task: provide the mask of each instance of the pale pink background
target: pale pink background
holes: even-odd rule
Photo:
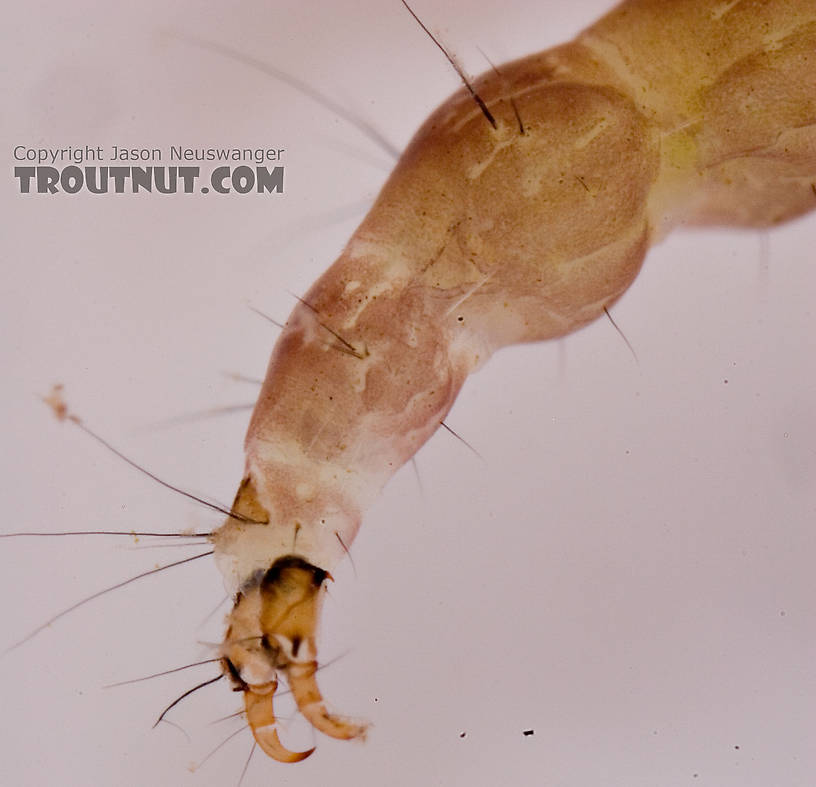
[[[480,459],[443,431],[416,457],[421,486],[410,466],[395,478],[368,517],[353,550],[355,566],[338,570],[325,617],[322,655],[342,658],[320,675],[326,694],[339,709],[370,718],[375,725],[365,746],[320,740],[316,756],[299,767],[278,766],[256,753],[244,785],[556,785],[560,787],[809,786],[816,771],[816,599],[812,569],[816,553],[816,375],[813,360],[816,221],[813,216],[771,234],[710,232],[676,235],[651,253],[640,278],[613,312],[638,354],[638,364],[606,320],[563,342],[502,351],[467,386],[448,420],[481,454]],[[389,159],[346,123],[261,73],[180,41],[178,34],[199,35],[278,65],[341,100],[400,147],[429,111],[457,86],[457,79],[396,0],[309,4],[279,0],[225,4],[75,2],[22,4],[4,25],[2,357],[3,529],[212,527],[218,519],[145,481],[77,432],[58,425],[36,397],[59,380],[86,421],[153,471],[189,489],[229,502],[241,473],[244,414],[154,429],[164,418],[254,399],[253,386],[231,382],[221,372],[261,375],[276,331],[245,304],[284,320],[293,299],[336,255],[388,171]],[[242,732],[194,775],[188,771],[241,723],[209,723],[237,709],[239,700],[222,685],[204,689],[170,715],[185,730],[149,726],[166,702],[215,671],[207,668],[115,690],[101,686],[203,658],[220,635],[220,613],[202,623],[224,596],[214,566],[204,561],[108,596],[56,624],[2,661],[0,783],[11,785],[236,785],[251,742]],[[10,176],[13,144],[264,145],[287,147],[287,194],[281,198],[124,197],[22,198]],[[125,543],[18,540],[0,545],[4,647],[76,599],[187,551],[135,550]],[[605,9],[604,0],[417,3],[415,8],[475,73],[485,66],[477,44],[497,63],[565,39]],[[309,743],[309,734],[295,724],[286,740]]]

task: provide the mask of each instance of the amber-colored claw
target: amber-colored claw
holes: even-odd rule
[[[285,763],[293,763],[302,761],[313,753],[314,747],[308,750],[300,752],[293,752],[284,747],[279,738],[276,726],[276,720],[273,707],[274,694],[276,687],[276,683],[265,693],[261,694],[249,690],[244,693],[245,706],[248,722],[257,743],[266,754],[275,760]]]
[[[241,590],[230,617],[222,653],[225,672],[231,676],[237,690],[243,691],[247,718],[257,743],[267,755],[280,762],[298,762],[309,756],[314,749],[293,753],[282,745],[277,733],[273,702],[278,674],[286,677],[299,710],[312,727],[333,738],[344,740],[365,737],[367,724],[329,712],[317,684],[316,632],[327,573],[294,554],[277,559],[265,574]]]
[[[368,725],[348,718],[332,714],[328,711],[316,681],[317,662],[312,661],[303,663],[291,663],[285,668],[291,690],[300,712],[316,729],[333,738],[345,740],[356,738],[364,738]]]

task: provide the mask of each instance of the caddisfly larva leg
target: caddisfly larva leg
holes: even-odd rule
[[[286,676],[299,710],[315,729],[333,738],[347,740],[358,738],[364,739],[368,725],[330,712],[327,708],[316,681],[317,661],[313,660],[309,662],[292,663],[286,670]]]
[[[252,691],[247,690],[244,694],[245,700],[246,720],[257,743],[266,754],[279,762],[290,763],[298,762],[305,759],[313,753],[315,747],[301,752],[293,752],[285,748],[279,738],[273,704],[274,695],[278,683],[274,681],[264,688],[264,693],[256,689]]]
[[[259,745],[273,758],[285,762],[296,762],[307,757],[313,751],[291,752],[280,743],[273,704],[279,674],[284,674],[300,712],[314,728],[331,737],[347,740],[364,737],[368,725],[338,716],[328,711],[316,681],[317,663],[316,633],[328,574],[294,555],[278,559],[263,576],[259,576],[242,588],[238,595],[222,649],[225,671],[244,695],[248,722]],[[243,511],[248,510],[247,498],[253,498],[250,485],[244,483],[238,497]]]

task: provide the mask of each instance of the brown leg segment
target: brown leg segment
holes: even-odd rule
[[[316,660],[304,663],[291,663],[286,668],[287,678],[298,708],[303,715],[316,729],[333,738],[344,740],[356,738],[364,738],[368,725],[348,718],[330,713],[327,709],[315,678],[317,667]]]
[[[301,752],[293,752],[285,748],[280,741],[276,727],[276,720],[273,707],[274,694],[278,684],[274,684],[267,693],[260,694],[249,690],[244,693],[245,707],[248,722],[256,741],[265,754],[278,761],[286,763],[294,763],[304,760],[313,753],[314,748]]]

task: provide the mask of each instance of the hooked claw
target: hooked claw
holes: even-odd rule
[[[277,687],[276,682],[267,693],[261,694],[248,690],[244,692],[244,697],[247,719],[256,742],[267,755],[280,762],[289,763],[299,762],[307,758],[314,752],[315,748],[300,752],[294,752],[284,747],[279,738],[277,730],[273,706],[274,693]]]
[[[333,738],[344,740],[364,738],[368,724],[330,713],[317,684],[316,631],[327,572],[308,563],[302,558],[293,555],[279,558],[265,574],[243,588],[232,612],[222,652],[225,671],[231,676],[238,690],[243,691],[247,720],[257,743],[267,755],[280,762],[297,762],[309,757],[315,748],[300,752],[289,751],[279,740],[273,706],[274,694],[278,685],[277,677],[281,672],[285,675],[299,710],[312,727]]]
[[[318,663],[314,660],[306,663],[290,663],[286,669],[288,681],[298,708],[303,715],[316,729],[333,738],[344,740],[359,738],[364,739],[368,725],[348,718],[330,713],[327,709],[315,678]]]

